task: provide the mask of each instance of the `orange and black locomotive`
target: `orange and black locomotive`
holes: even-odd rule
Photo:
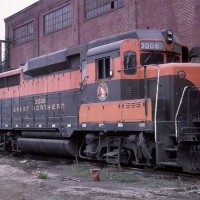
[[[0,144],[1,150],[18,151],[30,153],[38,153],[97,160],[102,160],[109,163],[117,164],[121,163],[156,167],[161,166],[177,166],[188,172],[195,173],[200,173],[200,78],[199,48],[195,47],[189,52],[187,48],[182,46],[176,35],[170,30],[159,31],[155,30],[136,30],[114,36],[100,39],[87,43],[65,49],[46,55],[31,59],[21,68],[6,72],[0,74],[0,129],[1,137]]]

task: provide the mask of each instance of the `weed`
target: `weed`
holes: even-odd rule
[[[181,179],[179,175],[177,181],[177,187],[180,187],[181,183]]]
[[[46,171],[39,171],[38,174],[38,178],[41,179],[47,179],[48,177],[48,172]]]

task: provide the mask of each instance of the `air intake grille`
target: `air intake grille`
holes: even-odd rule
[[[131,87],[127,87],[126,89],[125,87],[125,95],[128,96],[132,96],[132,88]]]

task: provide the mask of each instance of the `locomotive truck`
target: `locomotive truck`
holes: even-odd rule
[[[2,151],[12,151],[88,159],[102,161],[115,164],[123,163],[151,167],[169,166],[180,167],[184,172],[200,173],[200,77],[199,48],[195,47],[189,52],[187,47],[183,46],[176,35],[170,30],[149,30],[136,30],[82,44],[28,60],[24,66],[0,74],[0,147]]]

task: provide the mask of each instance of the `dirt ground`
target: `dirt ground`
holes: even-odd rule
[[[72,200],[131,200],[156,199],[160,200],[177,199],[181,200],[186,199],[200,200],[200,180],[197,178],[191,178],[183,176],[168,175],[164,175],[160,173],[147,173],[140,170],[123,170],[119,171],[115,166],[99,166],[98,164],[78,163],[61,159],[54,159],[27,155],[21,156],[16,156],[5,154],[0,154],[0,188],[1,200]],[[90,170],[93,168],[100,168],[100,181],[91,181]]]

